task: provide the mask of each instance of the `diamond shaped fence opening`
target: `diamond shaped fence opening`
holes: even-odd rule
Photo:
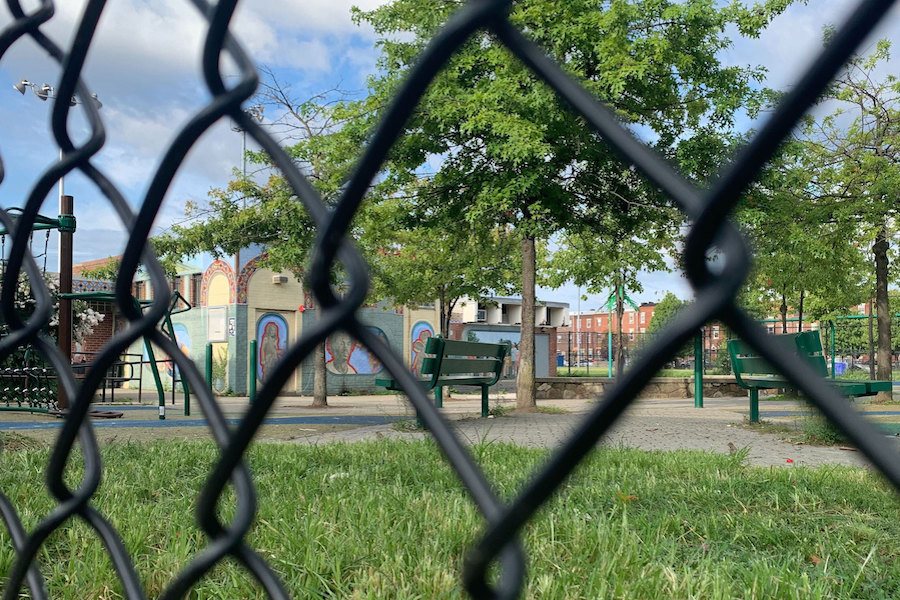
[[[0,494],[0,514],[12,540],[17,558],[2,597],[16,598],[25,586],[34,598],[49,597],[36,558],[47,538],[77,516],[103,540],[127,598],[145,598],[145,591],[117,530],[90,503],[100,481],[102,464],[88,413],[92,397],[102,384],[103,373],[131,343],[145,335],[173,359],[195,392],[221,454],[198,496],[198,523],[209,538],[206,547],[169,584],[162,597],[183,598],[201,578],[227,556],[239,562],[273,599],[289,595],[264,558],[244,542],[256,510],[255,486],[242,458],[284,384],[304,358],[330,334],[342,329],[363,343],[405,389],[409,399],[488,524],[479,541],[468,553],[463,575],[466,588],[476,598],[514,598],[520,594],[525,572],[525,553],[517,535],[640,392],[643,386],[707,322],[719,319],[771,362],[861,449],[895,487],[900,487],[900,463],[885,440],[804,364],[798,364],[736,305],[736,295],[749,269],[749,251],[728,216],[740,196],[845,61],[894,3],[886,0],[863,0],[825,49],[729,168],[707,191],[694,187],[634,137],[598,102],[509,21],[510,0],[471,0],[463,5],[427,47],[390,106],[334,210],[329,209],[273,138],[240,108],[254,94],[259,79],[250,58],[229,32],[237,0],[190,0],[207,22],[202,72],[212,99],[185,124],[165,153],[136,212],[92,159],[104,144],[105,132],[96,105],[84,103],[91,137],[77,146],[67,135],[70,103],[53,103],[52,130],[63,157],[39,177],[16,219],[0,210],[0,220],[13,239],[4,275],[0,311],[11,332],[0,340],[0,362],[27,345],[37,349],[51,365],[70,408],[47,466],[47,485],[58,507],[27,533],[11,500]],[[369,290],[366,262],[345,234],[368,188],[429,83],[463,43],[477,31],[489,31],[592,126],[628,162],[673,199],[692,222],[685,253],[687,273],[697,295],[691,310],[680,314],[605,397],[512,502],[504,505],[447,423],[426,397],[396,352],[355,317]],[[308,281],[323,314],[282,357],[238,427],[231,431],[193,362],[156,327],[170,300],[167,278],[146,240],[178,167],[204,132],[221,119],[232,119],[271,156],[320,230]],[[27,241],[42,202],[60,176],[80,170],[108,201],[129,232],[115,288],[118,309],[130,320],[130,327],[114,336],[96,357],[95,366],[78,385],[66,359],[41,332],[50,319],[51,300]],[[6,0],[13,19],[0,33],[0,59],[14,44],[34,42],[62,67],[57,96],[89,98],[92,92],[80,77],[105,1],[88,0],[70,48],[60,48],[43,32],[54,13],[54,2],[43,0],[29,12],[16,0]],[[33,284],[37,308],[27,320],[19,319],[13,307],[14,284],[24,272]],[[140,264],[149,272],[154,301],[144,313],[134,307],[129,286]],[[82,480],[72,489],[62,478],[76,439],[82,448],[85,468]],[[229,483],[234,489],[237,505],[233,522],[220,523],[215,509],[218,500]],[[338,260],[348,275],[348,291],[341,297],[334,296],[327,275]],[[720,274],[708,270],[706,251],[716,245],[730,267]],[[218,67],[226,55],[239,67],[240,80],[225,79]],[[493,561],[500,561],[501,575],[494,585],[485,576]],[[5,139],[0,154],[11,151]]]

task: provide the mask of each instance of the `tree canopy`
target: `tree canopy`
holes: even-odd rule
[[[432,193],[418,198],[433,210],[454,213],[473,223],[489,223],[502,228],[510,227],[522,241],[523,344],[518,391],[520,406],[533,406],[533,318],[536,241],[571,227],[570,238],[587,242],[585,229],[605,226],[600,235],[613,234],[609,248],[626,248],[660,211],[633,210],[626,219],[620,206],[636,199],[664,209],[670,203],[634,174],[587,124],[489,33],[475,33],[449,60],[430,86],[385,165],[384,179],[401,189],[431,170]],[[763,100],[755,85],[763,74],[759,68],[722,64],[719,53],[730,45],[729,27],[753,36],[791,2],[787,0],[768,1],[749,7],[737,1],[722,9],[711,0],[649,0],[602,3],[587,1],[526,0],[512,4],[510,20],[597,98],[611,106],[623,123],[667,158],[681,162],[689,177],[705,178],[722,157],[723,132],[731,129],[736,111],[755,112]],[[371,26],[379,37],[379,73],[370,80],[371,94],[358,114],[377,120],[422,50],[460,4],[435,0],[396,0],[370,11],[355,11],[356,19]],[[633,266],[626,256],[612,264]]]

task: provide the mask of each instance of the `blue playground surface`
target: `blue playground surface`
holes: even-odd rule
[[[264,421],[264,425],[347,425],[366,426],[387,424],[408,419],[410,417],[396,416],[350,416],[311,416],[279,417],[269,418]],[[92,426],[98,428],[160,428],[183,427],[204,427],[208,425],[207,419],[180,419],[158,420],[118,419],[110,420],[92,420]],[[0,421],[0,431],[53,429],[62,427],[63,422],[60,418],[52,421],[34,422],[10,421]],[[149,407],[115,407],[115,410],[135,410],[145,409]],[[229,425],[235,426],[239,424],[241,419],[237,418],[230,418],[226,420]]]

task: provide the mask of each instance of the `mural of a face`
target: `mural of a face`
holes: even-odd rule
[[[260,318],[257,325],[257,337],[259,345],[258,352],[258,377],[263,382],[271,372],[286,349],[287,341],[287,324],[282,316],[269,313]]]
[[[379,373],[383,370],[383,366],[377,357],[347,334],[343,332],[337,332],[328,338],[326,342],[326,367],[330,372],[341,375],[370,375]],[[387,344],[387,338],[384,332],[376,327],[367,327],[371,332],[380,337]]]
[[[355,373],[356,371],[349,362],[353,341],[345,332],[338,332],[330,336],[331,361],[329,362],[330,370],[342,374]]]

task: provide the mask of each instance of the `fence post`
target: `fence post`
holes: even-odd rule
[[[249,379],[248,388],[248,399],[250,404],[254,404],[255,400],[257,384],[257,340],[251,340],[249,346],[249,356],[248,375]]]
[[[694,344],[694,408],[703,408],[703,355],[702,330],[695,335]]]
[[[207,343],[206,347],[205,358],[205,372],[207,384],[210,391],[212,392],[213,388],[212,375],[213,368],[212,367],[213,362],[212,357],[212,350],[213,348],[212,343]]]
[[[59,273],[59,285],[58,290],[60,294],[72,294],[73,266],[73,235],[75,230],[74,201],[72,195],[61,195],[59,199]],[[72,343],[72,299],[61,297],[59,301],[58,332],[58,346],[67,365],[72,363],[71,347]],[[57,384],[57,404],[59,409],[64,410],[69,409],[69,400],[63,386]]]
[[[835,321],[831,319],[830,324],[830,333],[831,341],[830,339],[831,359],[831,378],[835,380],[835,359],[836,351],[835,336],[836,332]]]
[[[609,324],[609,328],[607,333],[608,343],[608,378],[613,378],[613,351],[612,328],[612,321],[610,317]]]

